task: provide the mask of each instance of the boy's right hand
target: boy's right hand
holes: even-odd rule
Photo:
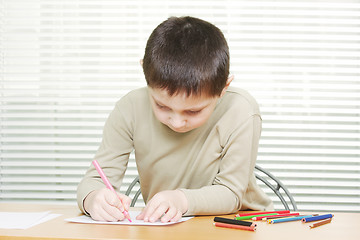
[[[88,212],[93,219],[99,221],[107,221],[111,222],[120,221],[126,218],[122,212],[129,209],[131,201],[131,198],[123,194],[119,193],[115,194],[110,190],[106,188],[102,189],[94,190],[88,194],[84,200],[84,208],[86,212]]]

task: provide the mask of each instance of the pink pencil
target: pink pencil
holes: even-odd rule
[[[116,194],[116,196],[118,196],[113,187],[109,181],[105,174],[98,163],[97,160],[93,160],[93,162],[92,162],[104,183],[105,183],[106,187]],[[131,222],[132,222],[129,213],[125,210],[122,212],[127,219]],[[120,201],[122,200],[119,197]]]

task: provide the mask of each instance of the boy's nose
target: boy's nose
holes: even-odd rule
[[[179,129],[185,126],[186,124],[186,120],[181,116],[177,114],[174,114],[170,119],[170,123],[174,129]]]

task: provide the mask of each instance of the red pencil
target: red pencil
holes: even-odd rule
[[[259,212],[255,212],[245,213],[241,213],[234,216],[237,217],[248,216],[255,215],[259,215],[263,214],[276,213],[281,214],[290,213],[290,211],[288,210],[283,210],[281,211],[275,211]]]
[[[235,229],[244,230],[251,231],[255,231],[256,229],[257,228],[253,226],[247,227],[249,226],[245,226],[239,225],[229,224],[217,222],[216,222],[213,224],[217,227],[231,228]]]

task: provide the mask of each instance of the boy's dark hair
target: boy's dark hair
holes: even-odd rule
[[[229,51],[227,43],[223,34],[217,27],[203,20],[186,16],[188,17],[171,17],[156,27],[148,39],[143,60],[143,69],[148,86],[155,88],[166,89],[170,95],[184,92],[188,95],[197,95],[204,94],[210,96],[219,96],[226,84],[229,73]]]

